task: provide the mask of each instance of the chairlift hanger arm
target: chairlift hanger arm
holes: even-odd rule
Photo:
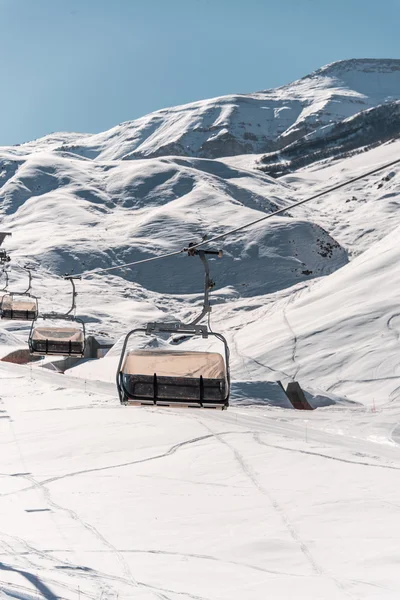
[[[209,264],[207,260],[207,255],[215,255],[221,258],[223,254],[221,250],[218,251],[214,250],[206,250],[194,248],[194,244],[190,244],[186,250],[189,256],[199,256],[203,264],[205,272],[204,289],[204,296],[203,307],[201,312],[189,325],[195,325],[201,321],[205,316],[211,312],[211,307],[209,298],[209,294],[215,285],[215,283],[210,277],[210,273]]]
[[[132,330],[126,335],[121,352],[117,370],[116,377],[117,389],[119,397],[120,402],[122,403],[122,394],[119,383],[121,370],[122,370],[122,365],[125,357],[127,345],[130,337],[136,333],[147,333],[147,329],[143,328],[137,328]]]
[[[25,292],[22,292],[22,294],[26,295],[30,295],[30,293],[32,286],[32,276],[31,269],[27,268],[29,267],[24,267],[24,268],[28,273],[28,286]]]
[[[8,293],[12,296],[27,296],[35,298],[36,297],[31,294],[32,284],[32,276],[31,269],[27,266],[16,265],[18,266],[22,269],[28,272],[28,286],[25,290],[17,292],[11,291]],[[7,281],[6,288],[8,285],[8,275],[6,270],[4,268],[3,272],[5,272]]]
[[[65,314],[66,317],[76,310],[76,300],[75,300],[78,293],[76,292],[75,279],[81,279],[81,276],[70,275],[66,275],[65,274],[64,279],[69,280],[72,286],[72,303],[70,308]]]
[[[70,321],[75,321],[80,322],[84,326],[84,322],[73,314],[76,308],[76,303],[75,299],[77,295],[75,284],[75,279],[81,279],[81,276],[73,276],[65,275],[64,278],[65,280],[69,280],[72,286],[72,300],[70,309],[66,313],[61,313],[53,312],[40,314],[39,316],[44,319],[60,319]]]

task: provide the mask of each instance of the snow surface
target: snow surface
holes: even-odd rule
[[[396,559],[399,540],[397,534],[398,490],[393,480],[400,467],[397,439],[398,410],[370,412],[358,408],[336,411],[325,409],[306,414],[278,409],[232,408],[225,412],[120,407],[114,392],[82,388],[59,375],[2,363],[0,367],[1,397],[1,439],[6,451],[1,453],[0,534],[1,551],[0,576],[3,598],[113,598],[210,599],[311,598],[328,600],[346,598],[397,598],[400,582]]]
[[[227,337],[231,352],[232,398],[228,412],[120,407],[114,382],[123,336],[132,328],[152,320],[191,319],[201,310],[203,277],[200,260],[183,255],[104,274],[88,274],[78,283],[77,314],[83,317],[88,333],[116,342],[102,360],[83,360],[62,374],[50,371],[52,358],[22,366],[0,361],[0,481],[0,595],[24,600],[86,597],[101,600],[122,598],[215,600],[399,598],[397,515],[400,501],[395,479],[400,468],[399,275],[399,167],[393,167],[222,241],[223,258],[209,260],[213,279],[211,326]],[[399,61],[354,61],[336,63],[281,89],[169,109],[96,136],[57,134],[13,148],[0,148],[1,230],[13,232],[4,245],[11,252],[10,289],[22,291],[28,282],[23,264],[34,265],[33,292],[39,296],[40,313],[70,308],[69,284],[60,276],[160,255],[238,226],[400,157],[398,140],[344,159],[329,158],[274,181],[258,170],[260,146],[232,145],[242,108],[253,106],[243,131],[252,134],[256,111],[273,111],[273,136],[289,137],[322,121],[336,120],[400,95]],[[30,323],[0,321],[0,358],[26,346]],[[292,410],[277,381],[287,382],[298,379],[316,410],[306,413]],[[159,339],[158,348],[200,349],[198,339],[175,346]],[[234,157],[210,159],[219,143],[231,147]],[[175,135],[189,147],[173,145],[174,155],[164,156]],[[201,350],[217,350],[216,342],[202,340]],[[148,338],[137,345],[155,347],[156,341]]]

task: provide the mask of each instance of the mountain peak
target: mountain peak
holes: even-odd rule
[[[332,62],[318,69],[303,79],[320,75],[335,75],[353,71],[357,71],[367,73],[373,73],[377,72],[382,73],[391,73],[396,71],[400,71],[400,59],[389,59],[384,58],[380,59],[374,58],[355,58],[353,59],[348,59]]]

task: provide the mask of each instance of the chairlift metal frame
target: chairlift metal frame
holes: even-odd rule
[[[46,355],[83,357],[86,349],[86,333],[85,324],[83,320],[72,313],[76,310],[76,297],[78,294],[76,290],[75,279],[82,279],[78,276],[68,275],[63,278],[69,280],[72,286],[72,297],[70,309],[65,313],[61,313],[53,312],[40,314],[38,317],[44,320],[58,320],[76,323],[80,324],[80,329],[83,335],[83,343],[79,349],[75,349],[75,345],[81,342],[74,342],[70,340],[67,342],[61,340],[58,342],[50,341],[50,339],[44,340],[44,348],[42,342],[34,339],[34,333],[37,328],[35,325],[36,320],[32,322],[28,343],[31,355],[42,356]],[[58,331],[57,327],[49,327],[48,330]],[[61,345],[67,343],[69,347],[65,350]],[[58,351],[53,347],[58,345],[60,349]]]
[[[221,251],[191,249],[191,245],[187,248],[188,256],[199,256],[205,269],[204,295],[203,307],[201,313],[188,324],[177,322],[152,322],[143,327],[133,329],[126,335],[123,345],[117,370],[116,381],[118,393],[121,404],[176,406],[197,406],[209,408],[220,408],[225,409],[229,406],[230,382],[229,346],[225,338],[222,334],[210,331],[207,325],[199,325],[200,321],[211,312],[209,294],[215,285],[214,281],[211,279],[207,255],[223,256]],[[206,339],[211,336],[222,342],[224,346],[224,357],[225,369],[224,378],[226,385],[224,397],[219,400],[210,401],[204,399],[204,382],[201,374],[198,380],[199,396],[197,400],[189,399],[184,399],[159,398],[157,392],[159,381],[172,380],[172,385],[184,387],[189,378],[181,377],[158,377],[154,372],[152,385],[153,397],[136,395],[127,390],[124,381],[123,365],[127,355],[127,345],[132,335],[143,334],[154,335],[166,333],[171,335],[176,334],[182,335],[181,340],[199,337]],[[148,376],[146,384],[149,385]],[[191,383],[195,378],[190,378]]]
[[[118,366],[116,380],[119,397],[121,404],[143,404],[168,406],[179,405],[192,406],[197,406],[209,408],[220,408],[224,409],[229,406],[230,382],[229,348],[225,337],[221,334],[209,331],[206,325],[188,325],[178,322],[151,322],[144,328],[136,328],[130,331],[126,336],[123,345]],[[204,390],[203,377],[199,376],[199,396],[198,400],[188,400],[182,399],[176,400],[161,398],[157,397],[157,383],[164,378],[157,379],[157,374],[154,372],[153,381],[153,399],[146,396],[134,395],[129,392],[124,384],[123,364],[126,357],[126,351],[130,336],[141,333],[148,335],[167,333],[170,334],[183,334],[190,338],[197,337],[201,337],[205,339],[212,336],[221,341],[224,346],[225,376],[226,384],[226,391],[224,397],[219,401],[208,401],[203,398]],[[178,380],[180,378],[176,378],[175,385],[179,385]]]
[[[5,249],[0,248],[0,264],[6,264],[10,262],[11,261],[11,257],[10,257]]]

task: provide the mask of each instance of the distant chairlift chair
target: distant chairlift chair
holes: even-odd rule
[[[31,271],[27,268],[29,279],[28,288],[22,292],[8,292],[2,296],[0,307],[0,317],[3,319],[15,320],[34,321],[38,315],[38,299],[30,293],[32,280]],[[6,288],[8,285],[8,274],[5,269],[6,281]]]
[[[124,341],[117,372],[117,388],[121,404],[130,405],[151,405],[217,408],[226,409],[229,404],[230,382],[229,359],[229,348],[226,340],[221,334],[210,331],[206,325],[197,324],[211,310],[209,302],[209,292],[215,283],[210,279],[206,254],[222,254],[214,251],[192,250],[188,248],[189,256],[199,255],[205,268],[204,306],[201,314],[190,324],[175,322],[161,323],[163,322],[148,323],[145,328],[138,328],[129,332]],[[127,351],[128,342],[131,336],[138,333],[144,333],[148,335],[154,335],[166,333],[182,335],[184,339],[198,337],[206,339],[212,335],[224,344],[224,355],[215,352],[158,350],[141,350]]]
[[[69,280],[72,286],[72,304],[70,309],[66,314],[50,313],[40,315],[40,318],[57,321],[61,320],[71,322],[71,326],[67,327],[53,326],[37,326],[33,323],[28,341],[31,355],[43,356],[47,355],[83,357],[85,350],[86,338],[84,321],[72,314],[76,307],[75,299],[77,295],[74,280],[78,277],[69,276],[64,278]]]

